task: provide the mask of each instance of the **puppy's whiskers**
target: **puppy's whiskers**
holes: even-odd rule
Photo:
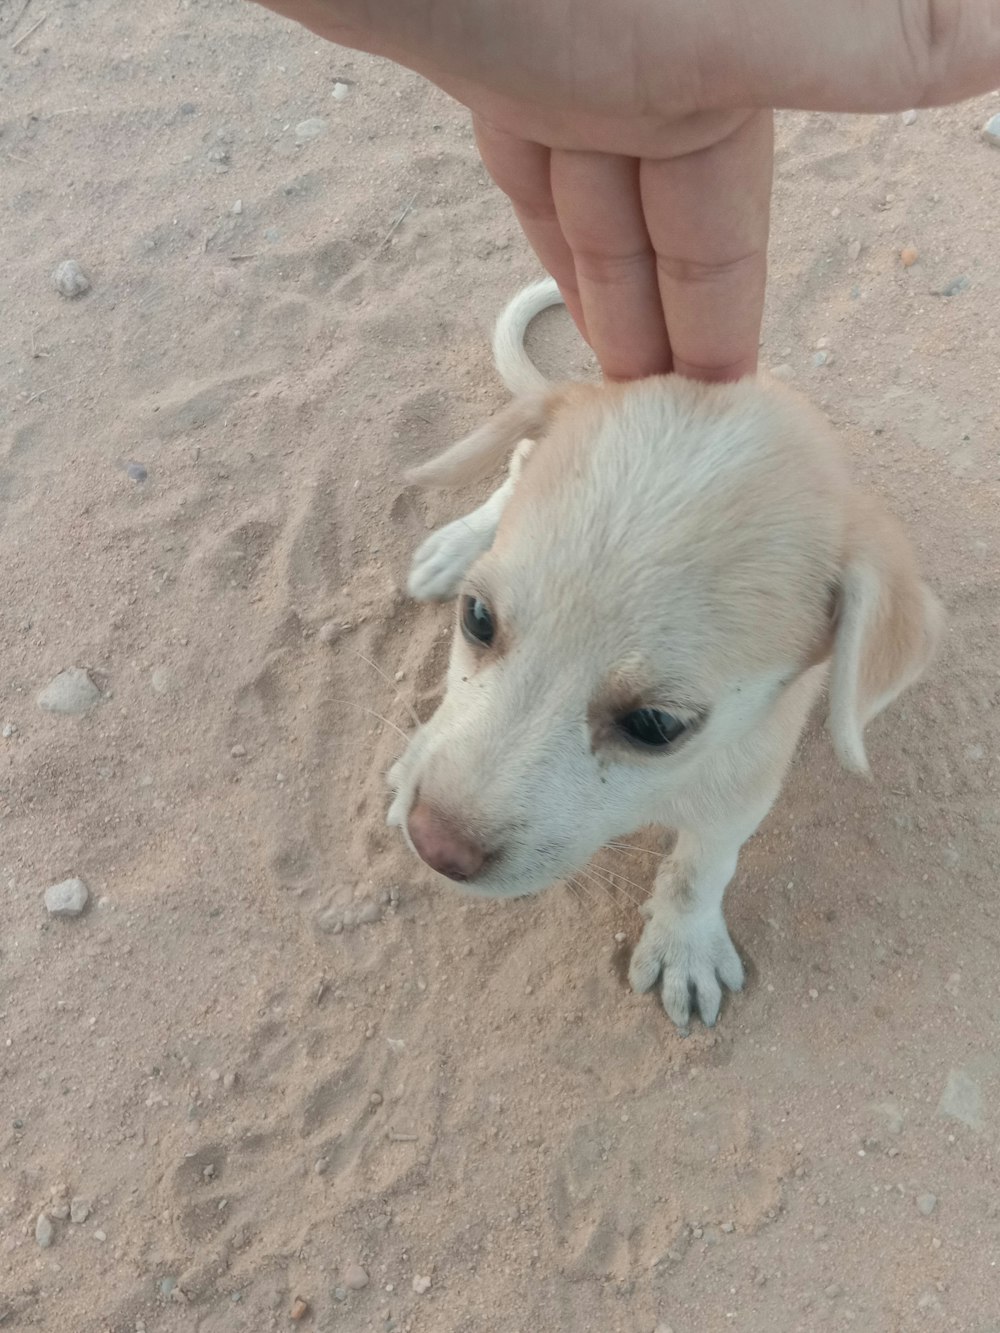
[[[383,715],[374,710],[347,699],[336,697],[329,702],[356,709],[378,719],[400,735],[404,741],[409,742],[409,737],[399,726]]]
[[[623,853],[632,853],[636,855],[645,855],[651,857],[657,862],[661,862],[665,853],[661,850],[654,850],[619,841],[612,841],[603,845],[607,849]]]
[[[637,908],[648,894],[647,890],[641,885],[616,872],[612,872],[602,867],[591,865],[588,869],[588,873],[596,877],[598,881],[604,885],[609,896],[613,899],[618,893]],[[622,883],[636,890],[643,897],[637,897],[622,887]]]
[[[356,649],[348,645],[344,645],[347,650],[371,667],[392,689],[397,700],[402,703],[410,715],[415,725],[419,728],[422,724],[413,706],[402,695],[396,688],[397,682],[391,679],[388,674],[373,661]]]

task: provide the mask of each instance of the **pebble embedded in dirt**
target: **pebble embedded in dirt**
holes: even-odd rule
[[[1000,112],[991,116],[984,126],[982,132],[983,138],[989,143],[996,147],[1000,147]]]
[[[848,256],[850,260],[854,261],[858,259],[862,249],[861,240],[855,239],[848,244]]]
[[[58,917],[77,917],[85,910],[89,897],[89,890],[80,878],[71,878],[46,888],[44,899],[46,908],[50,915]]]
[[[919,253],[915,246],[905,246],[900,253],[900,258],[904,267],[909,268],[918,261]]]
[[[88,1220],[91,1210],[90,1202],[86,1199],[81,1197],[74,1197],[70,1203],[70,1219],[76,1225],[82,1225]]]
[[[45,711],[69,715],[81,715],[94,706],[101,698],[101,693],[85,669],[72,667],[59,673],[35,696],[38,707]]]
[[[342,631],[340,626],[335,622],[331,620],[324,623],[318,631],[317,636],[321,642],[327,645],[332,645],[339,638]]]
[[[126,468],[126,472],[129,478],[138,483],[144,482],[148,477],[148,472],[145,466],[140,463],[134,462],[130,462]]]
[[[316,139],[325,133],[327,129],[327,121],[321,117],[312,117],[298,123],[295,127],[295,138],[297,143],[301,144]]]
[[[293,1302],[290,1313],[290,1317],[293,1321],[298,1322],[304,1319],[309,1312],[310,1307],[307,1301],[301,1297],[296,1297]]]
[[[981,1129],[984,1121],[982,1092],[977,1082],[964,1069],[953,1069],[949,1074],[946,1085],[938,1104],[939,1114],[957,1120],[973,1129]]]
[[[45,1212],[39,1214],[35,1227],[35,1238],[38,1245],[42,1248],[50,1247],[54,1238],[54,1226]]]
[[[337,81],[333,84],[332,95],[335,100],[343,100],[349,95],[350,89],[349,85],[341,81]]]
[[[61,262],[52,273],[52,283],[58,293],[68,299],[73,299],[82,295],[90,290],[91,284],[88,278],[77,261],[73,259],[68,259]]]
[[[369,1280],[367,1272],[358,1264],[352,1263],[347,1268],[344,1275],[344,1284],[349,1290],[359,1291],[367,1287]]]
[[[934,1213],[937,1205],[937,1197],[931,1193],[923,1193],[915,1197],[916,1205],[919,1211],[923,1216],[928,1217]]]
[[[7,722],[2,729],[2,735],[4,739],[9,739],[16,735],[18,730],[15,724]]]
[[[64,1221],[68,1219],[70,1215],[70,1205],[64,1202],[59,1202],[50,1206],[48,1210],[49,1216],[53,1219],[59,1221]]]
[[[918,117],[918,112],[914,109],[905,110],[901,115],[901,122],[906,126],[914,125]]]
[[[432,1284],[430,1276],[414,1276],[412,1283],[412,1288],[415,1293],[419,1295],[425,1294],[430,1288]]]

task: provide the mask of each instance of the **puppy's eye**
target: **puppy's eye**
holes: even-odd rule
[[[644,748],[661,749],[669,746],[687,730],[689,725],[669,713],[662,710],[645,707],[636,710],[618,719],[616,725],[619,731],[635,744]]]
[[[461,618],[463,632],[469,641],[487,646],[492,642],[495,632],[495,625],[491,611],[480,598],[466,595],[463,599]]]

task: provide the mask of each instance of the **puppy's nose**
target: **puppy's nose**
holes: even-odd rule
[[[421,799],[411,809],[407,822],[407,828],[415,849],[422,860],[438,873],[458,882],[470,881],[482,868],[486,859],[486,851],[471,838],[458,832],[438,810]]]

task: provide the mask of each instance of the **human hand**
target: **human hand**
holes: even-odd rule
[[[539,259],[558,281],[569,308],[609,378],[631,378],[672,369],[703,380],[733,379],[754,371],[763,306],[772,162],[772,108],[878,113],[957,101],[1000,84],[1000,0],[757,0],[753,6],[733,0],[693,6],[684,0],[451,0],[446,6],[423,0],[260,0],[334,42],[386,56],[423,74],[472,110],[483,162],[510,199]]]

